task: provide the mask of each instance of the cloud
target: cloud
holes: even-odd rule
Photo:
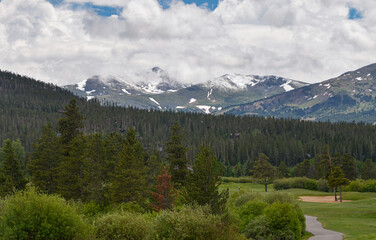
[[[62,84],[75,83],[96,74],[122,76],[136,80],[139,73],[156,66],[163,68],[172,76],[184,82],[195,83],[209,80],[226,73],[235,73],[267,75],[271,74],[311,82],[321,81],[338,75],[346,71],[375,62],[376,48],[376,3],[372,0],[333,1],[319,0],[278,0],[222,0],[214,11],[178,0],[171,1],[169,9],[165,9],[155,0],[68,0],[56,6],[45,0],[1,0],[0,5],[0,68],[31,76],[46,81]],[[100,6],[121,7],[122,13],[109,17],[98,16],[94,10],[83,5],[72,7],[72,4],[84,4],[87,3]],[[349,19],[349,9],[357,9],[363,18]]]

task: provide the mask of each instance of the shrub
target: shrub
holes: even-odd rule
[[[317,182],[317,190],[320,191],[324,192],[328,192],[330,191],[330,187],[328,185],[327,180],[323,179],[319,179]]]
[[[239,208],[238,215],[239,213],[240,223],[240,228],[243,229],[244,229],[247,224],[256,217],[262,215],[264,208],[268,206],[268,205],[266,202],[258,200],[254,200],[248,202]]]
[[[19,192],[6,198],[1,202],[0,223],[0,239],[14,240],[23,240],[66,239],[92,239],[93,235],[91,226],[84,223],[81,217],[73,206],[69,205],[65,200],[55,195],[40,194],[34,189],[29,189],[22,192]]]
[[[313,190],[318,190],[317,180],[311,179],[304,177],[296,177],[294,178],[290,178],[278,179],[273,182],[273,186],[275,190],[279,190],[295,188],[299,188]]]
[[[293,239],[297,240],[301,239],[302,226],[301,226],[298,215],[293,205],[288,203],[274,203],[266,208],[265,209],[265,220],[269,222],[269,224],[271,231],[274,236],[286,236],[284,237],[291,236],[287,239]]]
[[[227,182],[242,183],[257,183],[257,180],[256,180],[250,176],[246,176],[242,177],[221,177],[221,181],[223,182]]]
[[[253,220],[248,223],[243,232],[245,233],[246,237],[253,239],[273,239],[269,221],[265,219],[267,218],[263,215],[257,217]]]
[[[249,201],[254,200],[264,200],[264,197],[259,193],[245,193],[243,191],[237,192],[231,195],[229,203],[237,207],[240,207]]]
[[[358,180],[352,181],[349,185],[344,188],[344,191],[348,191],[367,192],[376,192],[376,180],[372,179],[374,180]]]
[[[152,228],[152,223],[148,216],[144,214],[137,213],[131,212],[116,212],[114,213],[110,213],[101,217],[95,221],[94,225],[95,225],[97,239],[102,240],[112,239],[112,240],[135,239],[146,239],[151,234]]]
[[[295,203],[295,202],[294,198],[287,193],[274,192],[266,195],[265,195],[264,199],[269,205],[275,203],[279,202],[280,203]]]
[[[154,220],[155,228],[153,239],[193,239],[202,240],[206,239],[211,240],[220,239],[224,240],[237,239],[243,239],[244,237],[236,232],[232,227],[222,221],[220,216],[210,214],[210,208],[206,206],[202,207],[196,206],[184,206],[179,211],[163,210]]]

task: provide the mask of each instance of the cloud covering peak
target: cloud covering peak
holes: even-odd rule
[[[1,0],[0,5],[0,68],[16,72],[61,85],[76,82],[94,75],[116,75],[130,78],[147,69],[158,66],[165,70],[175,79],[189,83],[203,82],[227,73],[275,75],[311,82],[321,81],[338,75],[346,71],[375,62],[376,48],[376,2],[372,0],[329,1],[317,0],[308,1],[304,0],[226,0],[220,1],[215,11],[177,0],[172,0],[168,8],[164,9],[157,0],[66,0],[54,5],[45,0]],[[91,8],[85,7],[88,3],[93,5],[116,7],[122,10],[118,14],[107,17],[100,16]],[[348,14],[355,9],[360,17],[354,18]]]

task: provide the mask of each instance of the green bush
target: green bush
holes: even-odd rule
[[[172,239],[184,239],[211,240],[220,239],[225,240],[240,239],[244,239],[244,237],[236,232],[232,227],[221,220],[221,216],[210,214],[210,207],[188,206],[184,206],[178,211],[164,210],[156,217],[154,222],[155,228],[153,239],[162,239],[167,240]]]
[[[262,215],[257,217],[248,223],[243,232],[245,233],[246,237],[253,239],[273,239],[270,223],[266,218],[264,215]]]
[[[327,180],[323,179],[319,179],[317,182],[317,190],[320,191],[325,192],[329,192],[331,190],[329,186],[328,185]]]
[[[305,177],[296,177],[294,178],[290,178],[278,179],[273,182],[273,186],[275,190],[281,190],[295,188],[299,188],[313,190],[318,190],[318,185],[316,180],[307,178]]]
[[[269,205],[266,202],[258,200],[253,200],[255,201],[250,201],[245,204],[239,208],[238,212],[240,220],[240,228],[243,229],[247,226],[249,222],[258,216],[262,215],[264,208],[265,208]]]
[[[91,226],[84,223],[81,217],[73,206],[69,205],[65,200],[57,196],[53,195],[40,194],[34,189],[29,189],[10,196],[1,201],[0,220],[0,239],[9,240],[27,240],[68,239],[93,239],[93,230]]]
[[[229,200],[230,204],[236,207],[240,207],[249,201],[256,200],[264,200],[264,198],[261,194],[256,192],[252,193],[245,193],[245,192],[241,190],[231,195]]]
[[[132,212],[116,212],[114,213],[110,213],[103,216],[96,220],[94,224],[95,226],[97,239],[101,240],[105,240],[109,239],[113,240],[134,239],[140,240],[146,239],[151,235],[152,227],[152,222],[150,218],[145,214],[136,213]]]
[[[256,182],[258,181],[253,178],[249,176],[245,176],[243,177],[221,177],[221,181],[223,182],[227,182],[242,183],[258,183]]]
[[[266,201],[269,205],[275,203],[279,202],[280,203],[290,203],[294,204],[296,202],[294,198],[290,195],[287,193],[273,192],[264,196],[264,201]]]
[[[264,212],[265,220],[269,222],[269,224],[272,234],[277,237],[278,235],[279,237],[284,236],[284,237],[291,236],[286,239],[293,239],[297,240],[301,239],[302,227],[297,213],[293,205],[288,203],[274,203],[267,207]]]
[[[370,180],[358,180],[352,181],[349,185],[344,188],[344,191],[348,191],[365,192],[376,192],[376,180],[374,179]]]

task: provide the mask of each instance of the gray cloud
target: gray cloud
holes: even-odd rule
[[[140,73],[156,65],[168,71],[170,75],[184,82],[195,83],[208,80],[226,73],[259,74],[272,74],[310,82],[321,81],[355,68],[375,62],[376,48],[376,3],[372,0],[335,0],[331,1],[321,0],[306,1],[302,0],[222,0],[215,11],[197,7],[195,4],[187,5],[178,0],[172,1],[169,9],[163,10],[156,0],[67,0],[66,3],[55,7],[45,0],[1,0],[0,5],[0,69],[13,71],[43,80],[60,84],[75,83],[96,74],[121,76],[135,80]],[[71,9],[70,3],[87,3],[122,7],[123,11],[120,16],[102,17],[97,15],[90,9]],[[350,6],[362,11],[363,18],[355,20],[347,19]]]

